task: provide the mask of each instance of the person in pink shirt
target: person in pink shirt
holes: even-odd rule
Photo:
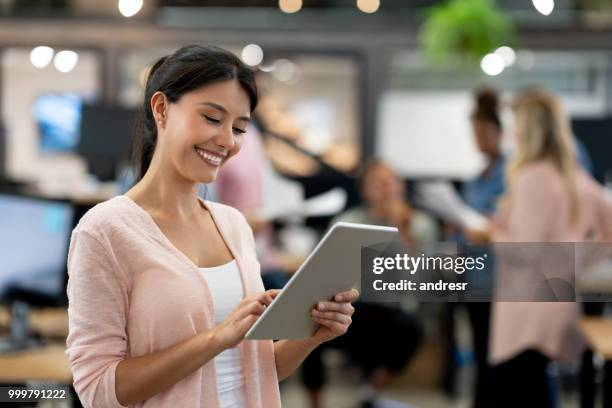
[[[315,347],[347,332],[354,309],[351,303],[359,296],[355,289],[337,294],[332,300],[318,303],[311,311],[312,319],[320,325],[311,338],[303,340],[245,341],[245,334],[279,292],[263,290],[252,232],[242,214],[229,206],[202,200],[197,195],[199,184],[213,182],[220,167],[238,153],[252,112],[257,104],[257,92],[252,71],[231,53],[216,47],[191,45],[156,61],[148,75],[144,100],[144,131],[137,143],[135,153],[139,161],[139,180],[127,193],[97,205],[80,220],[72,235],[68,259],[69,334],[67,348],[76,391],[85,407],[238,407],[271,408],[280,407],[279,382],[291,374]]]
[[[520,243],[526,250],[519,256],[505,256],[505,263],[496,262],[494,299],[500,300],[492,304],[489,353],[489,362],[494,366],[491,391],[494,407],[553,407],[555,399],[547,377],[547,367],[551,361],[577,364],[584,343],[579,331],[580,303],[565,301],[548,301],[549,297],[534,299],[543,301],[522,301],[518,296],[511,299],[508,293],[516,293],[512,288],[519,288],[519,293],[528,293],[534,288],[538,278],[535,273],[541,271],[551,275],[569,267],[560,263],[569,259],[552,257],[541,250],[546,243],[559,243],[558,248],[565,248],[568,243],[595,242],[612,243],[612,197],[579,166],[569,122],[558,100],[552,93],[540,88],[533,88],[522,92],[516,97],[513,105],[515,121],[516,150],[508,170],[508,189],[503,199],[495,221],[481,237],[492,239],[501,248],[506,243]],[[526,262],[525,256],[534,256]],[[543,253],[535,253],[539,248]]]

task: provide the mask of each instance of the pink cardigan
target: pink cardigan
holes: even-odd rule
[[[498,225],[493,238],[495,242],[574,242],[595,241],[612,243],[612,200],[610,195],[586,173],[580,171],[577,176],[577,189],[579,201],[579,211],[576,223],[570,223],[570,200],[565,186],[559,172],[549,162],[538,162],[526,166],[520,171],[498,216]],[[581,311],[579,303],[557,302],[495,302],[492,306],[489,359],[492,364],[499,364],[528,349],[538,350],[552,359],[565,362],[576,362],[584,342],[577,327]],[[504,274],[503,268],[496,273]],[[549,268],[556,267],[553,261]]]
[[[115,393],[115,369],[122,359],[144,355],[164,349],[213,327],[213,303],[205,281],[194,264],[168,240],[148,213],[127,196],[118,196],[94,207],[81,220],[73,232],[68,258],[69,335],[67,339],[67,349],[76,390],[85,407],[121,407]],[[203,201],[238,264],[246,297],[263,290],[252,233],[242,214],[229,206]],[[280,396],[272,341],[245,341],[240,344],[246,383],[247,407],[275,408],[280,406]],[[218,407],[215,365],[210,362],[167,390],[137,405],[141,407]]]

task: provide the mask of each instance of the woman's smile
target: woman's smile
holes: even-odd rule
[[[219,167],[226,156],[217,154],[204,149],[200,148],[194,146],[194,149],[200,158],[206,163],[211,166],[215,167]]]

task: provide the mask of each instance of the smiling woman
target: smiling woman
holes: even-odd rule
[[[355,290],[338,294],[333,300],[319,304],[312,317],[320,326],[308,340],[294,340],[243,342],[245,334],[278,292],[264,291],[252,233],[243,215],[231,207],[198,199],[199,184],[214,181],[221,166],[239,152],[245,130],[257,101],[253,72],[234,55],[217,47],[188,46],[156,61],[148,76],[143,107],[144,130],[134,149],[139,180],[126,194],[97,205],[80,220],[72,235],[68,263],[68,287],[70,330],[67,346],[76,391],[86,407],[279,407],[280,401],[278,382],[290,375],[310,352],[320,344],[345,333],[351,323],[352,302],[358,296]]]
[[[161,158],[165,153],[164,149],[171,149],[169,153],[179,153],[172,150],[192,146],[189,152],[184,151],[182,155],[186,162],[178,169],[184,174],[194,163],[191,157],[194,150],[209,164],[216,167],[239,151],[242,135],[250,118],[250,114],[257,104],[257,91],[252,71],[231,53],[216,47],[187,46],[172,55],[161,58],[151,67],[146,85],[143,109],[144,132],[141,139],[136,139],[134,148],[135,160],[139,164],[140,178],[144,177],[151,163]],[[209,172],[202,172],[196,179],[201,182],[210,183],[215,176]],[[158,150],[158,134],[162,131],[168,135],[168,140],[162,140]],[[210,64],[203,65],[205,60],[211,60]],[[167,122],[171,114],[174,120]],[[153,156],[157,149],[158,156]],[[214,133],[215,139],[211,138]]]
[[[242,85],[235,81],[222,81],[209,85],[204,88],[192,91],[182,97],[176,103],[170,103],[163,92],[158,91],[152,96],[151,107],[158,122],[158,126],[166,136],[164,140],[160,140],[157,156],[153,155],[152,161],[155,167],[166,153],[180,160],[175,163],[177,172],[185,178],[208,184],[216,178],[216,172],[221,164],[239,151],[251,109],[249,101]],[[216,103],[206,102],[207,98],[219,101]],[[172,121],[167,120],[172,115]]]

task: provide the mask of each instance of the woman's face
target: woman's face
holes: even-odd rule
[[[365,202],[372,206],[376,206],[386,202],[387,203],[396,199],[404,197],[404,185],[390,168],[385,165],[377,165],[368,171],[363,181],[363,197]]]
[[[494,156],[498,153],[499,148],[500,134],[499,130],[495,124],[489,121],[477,118],[471,120],[476,143],[480,151],[489,157]]]
[[[246,92],[237,80],[228,80],[207,85],[182,95],[176,103],[168,103],[163,95],[153,96],[152,101],[158,128],[158,144],[156,148],[160,150],[163,165],[171,165],[183,179],[199,183],[209,183],[215,180],[219,169],[230,157],[238,153],[250,118],[250,101]]]

